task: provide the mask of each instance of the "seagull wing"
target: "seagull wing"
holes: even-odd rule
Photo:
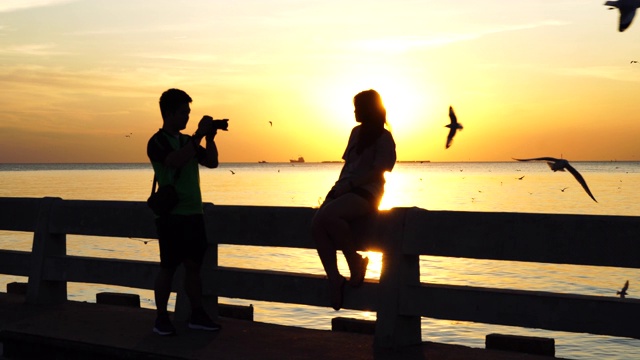
[[[626,293],[627,290],[629,286],[629,282],[628,279],[625,283],[625,284],[621,290],[622,293]]]
[[[452,107],[450,105],[449,110],[449,115],[451,123],[452,124],[457,124],[457,118]]]
[[[636,10],[635,7],[633,8],[628,8],[620,9],[620,16],[619,31],[622,32],[628,28],[634,18]]]
[[[552,157],[537,157],[539,158],[535,158],[521,159],[513,158],[514,160],[521,161],[550,161],[555,162],[560,160]]]
[[[586,182],[580,173],[574,168],[569,164],[567,163],[565,167],[576,179],[582,186],[589,196],[596,202],[598,201],[595,198],[592,194],[587,185]]]
[[[452,141],[457,129],[456,128],[452,126],[450,129],[449,133],[447,137],[446,146],[446,148],[449,148],[451,145]]]

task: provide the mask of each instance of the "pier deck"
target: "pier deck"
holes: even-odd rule
[[[499,360],[542,360],[550,357],[429,342],[406,348],[401,351],[383,350],[374,350],[372,335],[308,329],[226,318],[218,319],[224,328],[219,332],[208,332],[189,330],[184,323],[177,323],[178,336],[160,337],[151,331],[155,313],[152,309],[137,308],[71,301],[58,305],[29,305],[24,302],[24,295],[0,293],[0,334],[4,343],[4,359],[16,359],[9,354],[20,346],[24,346],[22,354],[33,353],[31,358],[66,359],[215,359],[305,359],[309,360],[360,359]]]

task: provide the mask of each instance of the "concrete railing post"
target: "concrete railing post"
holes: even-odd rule
[[[419,344],[421,340],[420,316],[403,315],[400,311],[400,306],[406,293],[405,289],[410,286],[420,285],[419,255],[404,255],[402,251],[404,235],[405,220],[408,209],[404,208],[397,208],[390,211],[388,217],[380,223],[379,231],[383,248],[382,268],[379,286],[380,291],[374,343],[375,347],[394,348]]]
[[[215,320],[218,316],[218,284],[219,282],[217,277],[218,263],[218,236],[213,221],[210,221],[208,215],[213,209],[214,204],[206,203],[204,207],[205,215],[205,222],[208,247],[203,260],[202,278],[203,284],[203,304],[208,314]]]
[[[44,267],[47,256],[66,256],[66,234],[54,234],[49,232],[49,226],[51,214],[54,209],[55,203],[62,200],[59,198],[45,197],[42,201],[38,214],[36,227],[34,234],[33,244],[31,258],[31,264],[26,299],[28,303],[37,304],[44,304],[61,303],[67,301],[67,285],[65,281],[53,281],[44,279]]]

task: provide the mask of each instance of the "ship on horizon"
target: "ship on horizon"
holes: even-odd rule
[[[301,156],[300,156],[296,159],[290,159],[290,162],[293,163],[304,163],[305,161],[303,157]]]

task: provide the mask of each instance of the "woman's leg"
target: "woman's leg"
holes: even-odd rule
[[[318,252],[326,272],[329,279],[334,280],[340,276],[337,267],[336,250],[341,247],[350,267],[361,264],[361,257],[357,252],[349,222],[370,212],[371,210],[370,206],[366,200],[357,195],[349,193],[331,201],[319,209],[313,220],[312,229],[312,235],[316,243]]]
[[[312,221],[312,237],[316,244],[316,248],[326,274],[330,281],[338,281],[340,277],[337,265],[336,251],[337,247],[334,241],[329,235],[325,222],[326,215],[324,214],[325,206],[323,206],[317,212]]]

